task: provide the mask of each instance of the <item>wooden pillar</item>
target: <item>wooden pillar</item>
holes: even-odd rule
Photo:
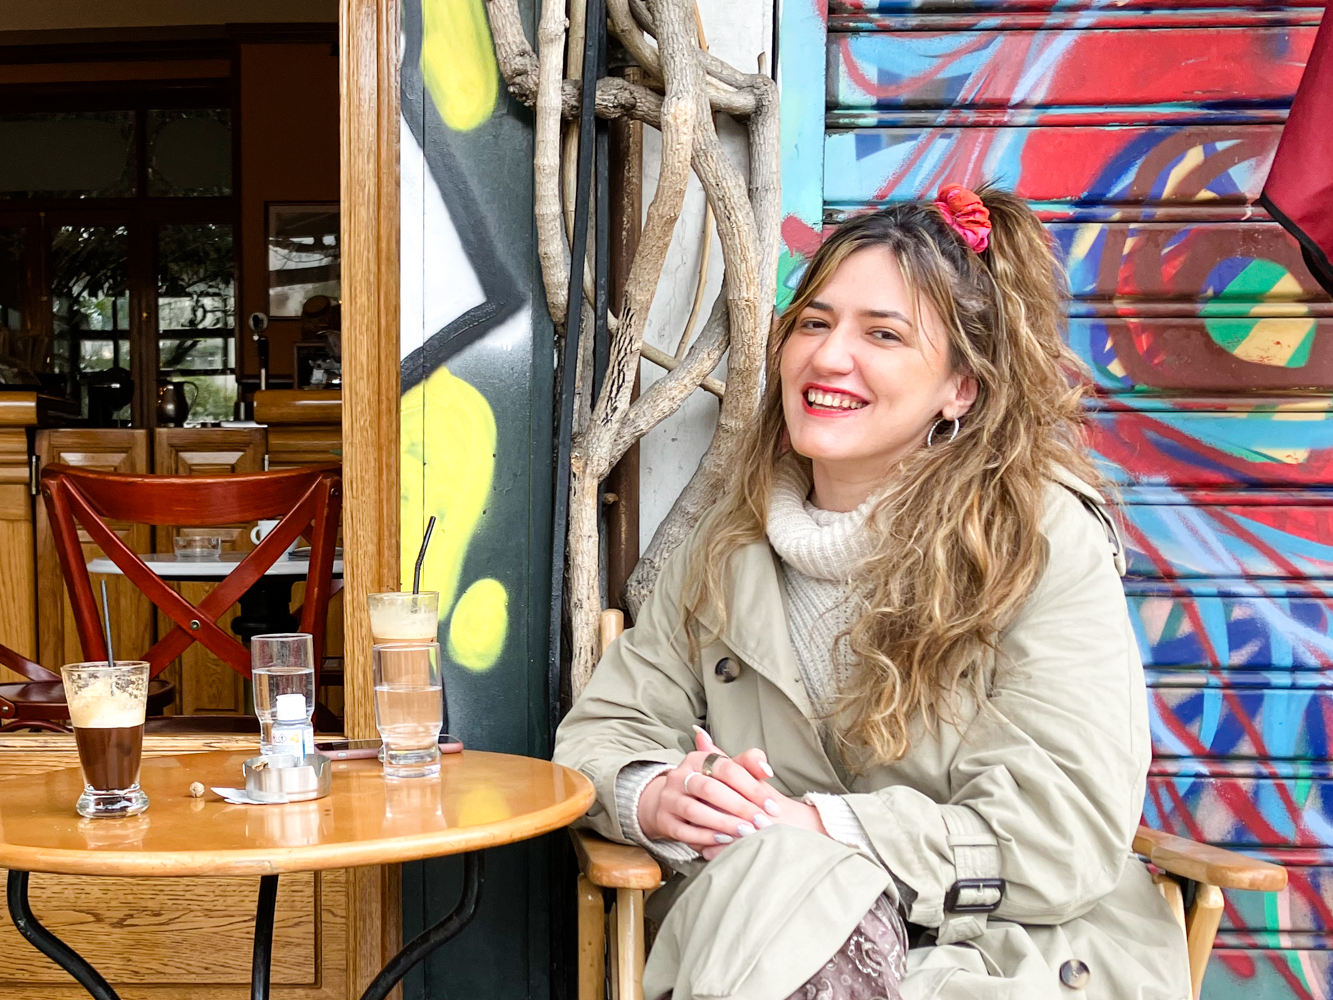
[[[625,282],[638,244],[642,223],[642,184],[643,124],[619,118],[610,125],[611,190],[610,199],[611,301],[618,310],[623,295]],[[606,507],[608,606],[624,609],[620,593],[639,559],[639,494],[640,446],[636,441],[613,469],[606,480],[605,494],[615,497]],[[638,67],[627,67],[624,77],[631,82],[641,82],[642,72]],[[634,396],[638,395],[638,376],[636,372]]]
[[[345,558],[345,720],[349,738],[375,737],[367,594],[398,589],[401,573],[399,563],[400,368],[399,347],[399,10],[396,0],[340,0],[340,98],[343,416],[343,543]],[[401,935],[401,897],[398,867],[350,869],[348,883],[348,997],[357,997],[399,946]]]

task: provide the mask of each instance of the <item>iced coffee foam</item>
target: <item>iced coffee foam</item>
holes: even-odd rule
[[[395,641],[434,641],[437,635],[438,624],[433,614],[411,613],[410,606],[404,601],[404,606],[376,607],[371,614],[371,630],[374,636],[390,638]]]
[[[123,690],[116,690],[112,677],[96,678],[78,691],[67,692],[67,701],[73,727],[80,729],[107,729],[135,727],[144,723],[146,712],[145,698]]]

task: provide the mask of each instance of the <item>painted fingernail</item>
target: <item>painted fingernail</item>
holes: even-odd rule
[[[773,799],[767,799],[764,804],[764,808],[771,816],[778,816],[780,812],[778,804]]]
[[[759,829],[763,829],[773,825],[773,821],[761,812],[754,815],[754,826]]]
[[[741,822],[743,823],[738,824],[738,835],[742,837],[748,837],[756,832],[755,828],[748,823]]]
[[[766,775],[771,778],[775,776],[773,770],[767,761],[760,761],[760,766]]]
[[[708,740],[710,744],[713,744],[714,742],[710,734],[704,729],[696,724],[692,726],[695,731],[703,736]]]
[[[732,843],[734,839],[730,836],[722,833],[715,833],[714,837],[716,844],[723,845]]]

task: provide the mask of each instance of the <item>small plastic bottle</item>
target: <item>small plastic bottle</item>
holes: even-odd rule
[[[299,757],[315,753],[313,727],[306,709],[306,701],[303,694],[296,692],[280,695],[275,699],[276,720],[271,729],[272,742],[263,746],[261,750],[264,756],[290,755]]]

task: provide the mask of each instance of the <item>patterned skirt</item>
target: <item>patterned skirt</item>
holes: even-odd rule
[[[905,924],[897,909],[882,895],[838,951],[804,984],[789,996],[788,1000],[901,1000],[900,984],[906,972],[907,937]]]

